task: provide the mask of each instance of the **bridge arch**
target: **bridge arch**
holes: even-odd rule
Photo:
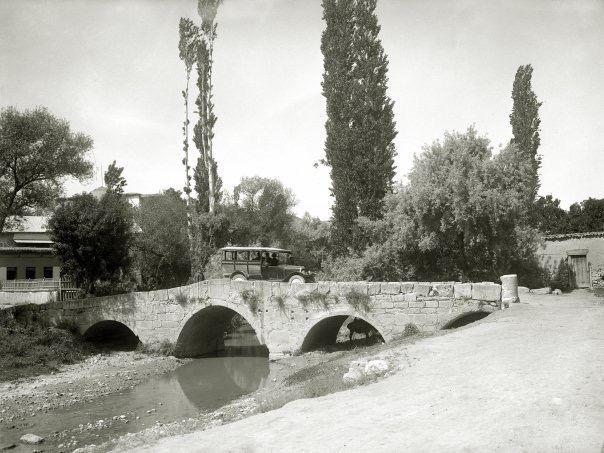
[[[486,317],[492,313],[489,311],[468,311],[461,313],[448,321],[441,327],[441,330],[445,330],[452,329],[464,326],[482,319]]]
[[[139,338],[132,329],[123,322],[111,319],[106,319],[94,322],[86,328],[81,330],[85,340],[90,342],[99,347],[117,350],[133,350],[140,342]]]
[[[374,317],[351,310],[341,310],[326,313],[307,322],[302,331],[302,335],[295,349],[304,352],[323,346],[331,345],[336,343],[338,333],[345,320],[349,317],[355,317],[363,320],[370,324],[386,342],[390,340],[386,330]]]
[[[224,348],[224,340],[225,334],[231,327],[231,322],[237,314],[253,329],[258,345],[262,345],[261,325],[249,310],[242,310],[233,304],[212,304],[191,313],[183,322],[182,327],[177,335],[176,344],[176,355],[180,357],[194,357],[215,352]]]

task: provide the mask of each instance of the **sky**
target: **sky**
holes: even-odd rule
[[[541,103],[541,194],[559,198],[563,207],[590,197],[604,198],[604,83],[604,0],[378,0],[377,14],[381,29],[380,37],[389,60],[388,94],[395,102],[394,112],[397,125],[396,181],[404,181],[422,147],[442,138],[445,131],[464,131],[471,125],[489,138],[495,152],[511,138],[509,119],[513,78],[519,65],[533,65],[533,89]],[[178,55],[178,24],[181,16],[197,21],[196,0],[0,0],[0,107],[14,106],[21,110],[43,106],[71,123],[72,130],[89,134],[96,143],[90,157],[96,167],[96,176],[83,185],[76,181],[66,182],[67,194],[93,190],[102,183],[102,173],[114,159],[123,168],[130,192],[157,193],[170,187],[182,189],[184,180],[182,141],[184,66]],[[326,221],[331,215],[329,168],[313,165],[324,156],[326,105],[321,93],[323,61],[319,43],[324,26],[320,0],[224,0],[217,17],[218,33],[214,53],[214,102],[218,121],[215,127],[214,153],[225,188],[230,193],[243,177],[257,175],[279,179],[297,195],[297,215],[307,212]],[[193,162],[198,158],[193,145]]]

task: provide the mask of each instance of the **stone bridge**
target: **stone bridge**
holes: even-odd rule
[[[432,331],[449,326],[465,317],[482,317],[502,307],[502,286],[494,283],[414,282],[370,282],[338,283],[332,282],[301,284],[255,281],[210,280],[172,289],[33,305],[18,306],[11,309],[15,315],[33,315],[50,323],[75,325],[81,334],[91,338],[121,329],[132,332],[143,343],[168,341],[177,344],[180,356],[194,356],[215,351],[234,315],[239,313],[254,330],[260,345],[266,346],[272,358],[335,343],[337,334],[348,317],[361,318],[373,326],[386,342],[401,336],[407,324],[412,323],[422,331]]]

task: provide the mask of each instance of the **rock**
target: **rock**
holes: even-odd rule
[[[44,438],[41,437],[33,434],[28,433],[24,435],[20,438],[20,442],[26,444],[39,444],[43,442]]]
[[[528,293],[530,291],[528,287],[520,286],[518,288],[518,293]]]
[[[557,295],[561,295],[562,293],[563,292],[559,289],[554,289],[556,290],[552,291],[552,294]]]
[[[386,371],[389,369],[389,365],[387,361],[379,359],[377,360],[372,360],[368,362],[367,363],[364,370],[365,374],[376,374],[381,372]]]
[[[357,368],[351,368],[348,372],[344,374],[343,379],[346,382],[353,382],[359,380],[363,375],[363,373]]]
[[[547,287],[545,288],[534,289],[530,290],[531,293],[536,294],[542,295],[547,294],[551,294],[551,288]]]

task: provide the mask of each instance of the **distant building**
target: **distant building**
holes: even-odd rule
[[[538,253],[542,264],[551,270],[555,270],[561,260],[567,261],[573,271],[574,279],[578,288],[583,288],[597,286],[604,286],[604,232],[573,233],[548,235],[544,237],[545,245]]]
[[[53,255],[51,247],[52,242],[46,230],[47,216],[25,216],[16,226],[7,228],[0,236],[0,282],[9,280],[40,279],[47,279],[60,280],[61,263],[58,257]]]

